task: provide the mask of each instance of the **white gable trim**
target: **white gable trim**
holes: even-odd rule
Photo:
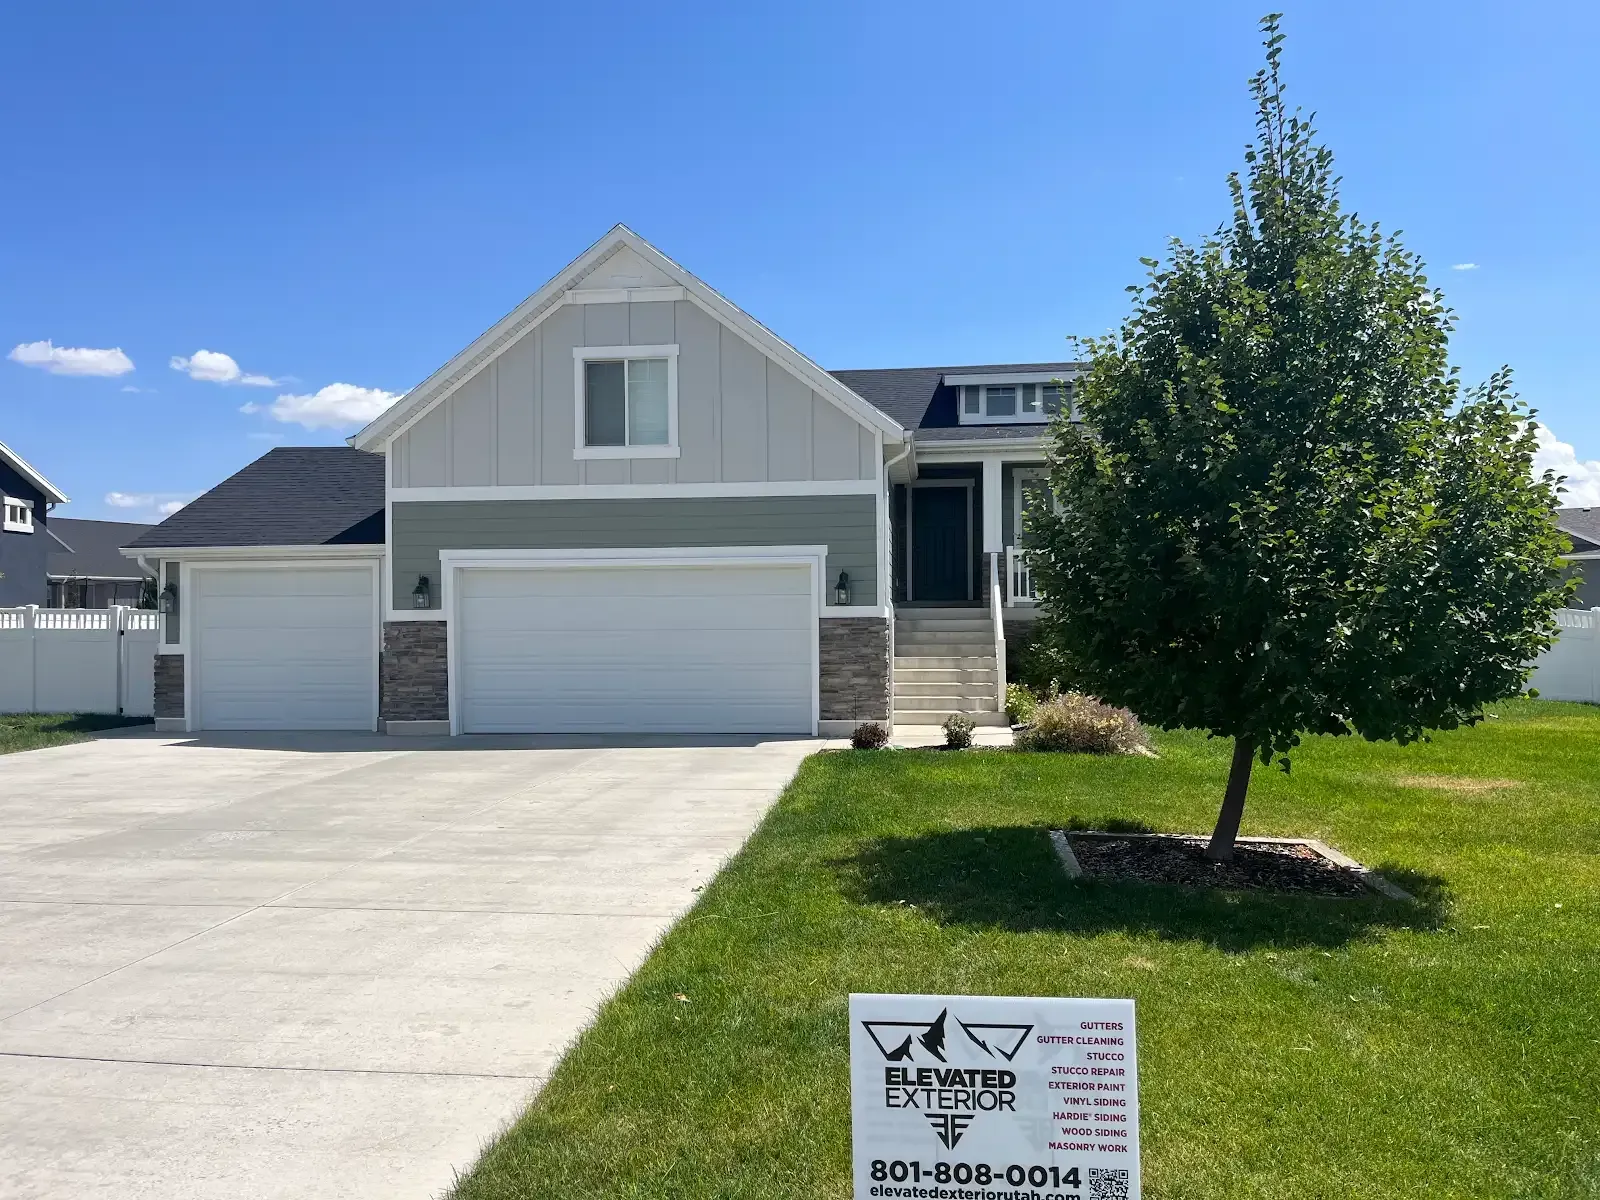
[[[42,493],[47,504],[68,504],[68,497],[53,485],[28,463],[13,451],[4,443],[0,441],[0,458],[7,462],[14,470]]]
[[[898,443],[906,438],[905,430],[818,365],[667,257],[627,227],[620,223],[525,301],[388,410],[347,440],[356,449],[375,450],[397,438],[573,295],[571,290],[621,247],[627,246],[685,291],[685,297],[863,425],[881,433],[887,442]]]

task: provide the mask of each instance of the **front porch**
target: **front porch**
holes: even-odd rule
[[[894,607],[893,705],[896,724],[937,725],[953,712],[965,713],[980,725],[1005,725],[1006,641],[1019,635],[1036,616],[1036,594],[1026,556],[1026,512],[1045,494],[1044,463],[1037,450],[1020,449],[919,463],[916,477],[895,484],[891,494],[892,592]]]

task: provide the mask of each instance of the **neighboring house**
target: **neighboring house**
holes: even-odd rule
[[[51,538],[49,513],[54,506],[68,502],[68,498],[4,443],[0,443],[0,504],[3,508],[3,518],[0,522],[0,608],[33,605],[45,606],[48,602],[47,557],[58,544]]]
[[[153,527],[147,524],[57,517],[49,524],[54,543],[47,553],[48,605],[53,608],[104,608],[114,605],[138,606],[143,596],[147,577],[134,563],[121,554],[121,548]]]
[[[1577,590],[1568,602],[1569,607],[1584,609],[1600,607],[1600,548],[1600,508],[1564,508],[1557,512],[1557,525],[1571,539],[1572,547],[1567,559],[1567,578],[1575,578],[1580,582]]]
[[[381,728],[391,732],[843,732],[864,719],[935,723],[954,710],[1002,723],[1003,628],[1032,616],[1020,513],[1040,496],[1045,425],[1077,367],[1069,362],[828,372],[621,225],[342,447],[275,449],[133,542],[124,553],[160,567],[166,621],[157,669],[157,717],[167,728]]]

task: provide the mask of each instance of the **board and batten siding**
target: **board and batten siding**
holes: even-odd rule
[[[872,479],[877,471],[875,434],[688,300],[577,304],[560,306],[392,443],[391,484],[396,487],[710,483]],[[678,344],[679,458],[574,459],[574,347]]]
[[[409,609],[418,575],[427,575],[432,583],[432,607],[440,607],[440,551],[447,549],[619,549],[681,547],[827,545],[825,589],[844,571],[850,576],[853,605],[885,603],[877,597],[876,497],[870,494],[851,495],[577,500],[398,501],[393,504],[390,530],[394,608]]]

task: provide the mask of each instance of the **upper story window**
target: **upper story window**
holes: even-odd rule
[[[677,457],[677,346],[575,347],[575,458]]]
[[[959,384],[959,414],[961,424],[1024,423],[1043,423],[1048,421],[1070,397],[1071,385],[1036,380]]]
[[[33,515],[33,504],[30,500],[3,496],[3,531],[30,534],[34,532]]]

